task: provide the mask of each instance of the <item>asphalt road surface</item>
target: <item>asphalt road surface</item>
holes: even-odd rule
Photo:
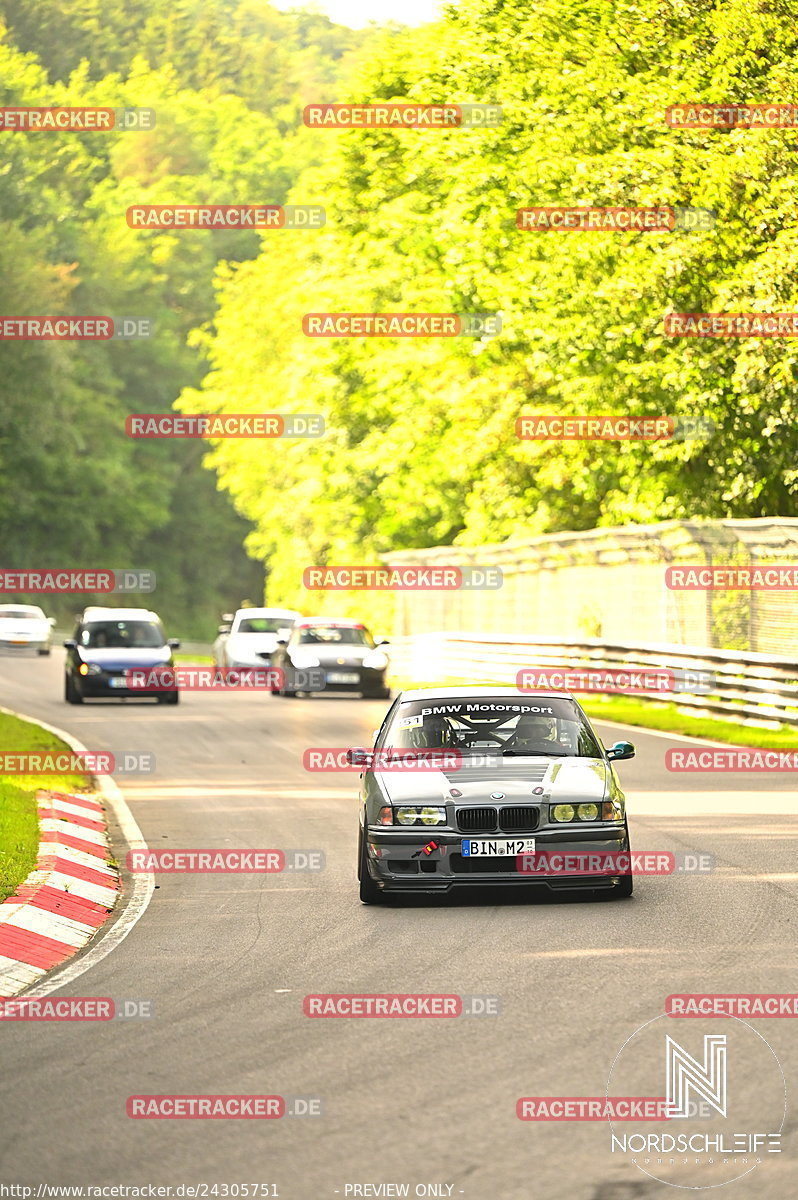
[[[152,1018],[102,1023],[6,1023],[0,1026],[0,1181],[18,1185],[91,1185],[270,1184],[287,1200],[403,1194],[509,1200],[542,1196],[572,1200],[632,1200],[678,1194],[611,1149],[607,1122],[522,1122],[515,1101],[524,1096],[603,1096],[617,1052],[636,1030],[661,1015],[669,993],[797,993],[798,888],[796,798],[790,775],[675,776],[664,769],[664,752],[682,739],[599,726],[606,743],[630,736],[638,757],[620,764],[634,848],[714,855],[712,873],[640,878],[631,901],[594,902],[487,896],[364,907],[356,891],[357,775],[305,773],[301,754],[307,746],[364,745],[387,704],[345,697],[280,699],[266,695],[188,694],[174,710],[146,702],[63,704],[61,651],[49,659],[0,659],[0,703],[68,730],[91,749],[154,752],[156,771],[117,779],[151,848],[300,848],[324,850],[327,869],[314,874],[160,875],[148,910],[121,945],[58,994],[152,1001]],[[500,1015],[446,1019],[308,1019],[301,1005],[306,993],[439,993],[499,997]],[[323,1116],[274,1120],[133,1120],[126,1115],[126,1099],[138,1094],[260,1094],[322,1098]],[[743,1198],[793,1195],[798,1181],[794,1134],[762,1166],[718,1194]],[[798,1075],[796,1021],[766,1018],[750,1022],[776,1053],[791,1092]],[[758,1128],[771,1124],[772,1087],[766,1071],[741,1058],[728,1083],[762,1106]],[[675,1038],[707,1022],[666,1021]],[[792,1099],[784,1131],[795,1130]],[[719,1033],[737,1022],[714,1021]]]

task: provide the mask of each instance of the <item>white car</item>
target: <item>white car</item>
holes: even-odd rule
[[[300,617],[297,611],[274,608],[260,608],[250,607],[237,610],[232,619],[232,623],[220,625],[217,638],[213,645],[214,664],[221,669],[263,668],[269,666],[281,631],[289,631]],[[288,634],[284,632],[282,637],[287,638]]]
[[[48,618],[40,607],[17,604],[0,605],[0,648],[13,650],[35,649],[39,655],[49,655],[51,651],[51,643],[52,629],[55,623],[54,618]]]

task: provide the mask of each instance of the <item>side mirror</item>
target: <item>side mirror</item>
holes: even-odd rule
[[[349,765],[358,766],[368,769],[372,766],[374,759],[374,751],[361,747],[348,749],[346,753],[346,760]]]
[[[229,634],[231,627],[229,624],[222,624],[218,626],[217,633],[220,634]]]
[[[175,650],[179,649],[181,644],[180,639],[168,639],[167,644],[171,650]]]
[[[629,742],[621,741],[615,743],[611,748],[607,750],[607,758],[610,760],[619,760],[631,758],[635,756],[635,748],[633,744]]]
[[[386,637],[376,637],[375,640],[375,646],[390,645],[390,639]]]
[[[286,638],[280,637],[278,636],[276,643],[277,646],[285,646],[289,643]]]
[[[64,640],[63,644],[65,648],[70,649],[77,649],[77,641],[71,638]]]

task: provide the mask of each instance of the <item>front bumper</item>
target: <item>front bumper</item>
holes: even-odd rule
[[[424,893],[439,894],[466,887],[535,887],[557,892],[567,890],[612,891],[624,874],[567,874],[563,871],[547,873],[519,871],[515,855],[498,858],[463,857],[460,845],[465,838],[474,836],[432,826],[424,830],[416,828],[372,827],[366,829],[367,864],[371,878],[384,892],[412,894]],[[587,829],[534,831],[535,852],[550,855],[622,854],[630,851],[626,825],[618,824]],[[439,847],[428,855],[422,849],[433,840]]]
[[[293,668],[286,669],[285,678],[285,689],[317,693],[328,691],[351,693],[379,694],[386,689],[386,681],[387,669],[378,670],[363,667],[359,665],[346,666],[323,667],[300,670]],[[345,683],[333,677],[337,675],[354,676],[352,680]]]
[[[122,677],[106,673],[100,675],[72,676],[73,684],[85,698],[134,698],[139,699],[156,698],[173,693],[180,690],[176,687],[153,688],[129,687],[122,687],[115,685],[112,680]]]

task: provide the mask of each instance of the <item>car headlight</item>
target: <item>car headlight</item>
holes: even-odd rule
[[[577,816],[580,821],[594,821],[599,819],[599,806],[594,803],[585,803],[577,805]]]
[[[366,669],[384,670],[388,665],[388,658],[382,651],[373,651],[366,655],[362,660],[362,664]]]
[[[553,807],[551,815],[556,822],[564,822],[573,821],[575,814],[575,810],[573,805],[569,804],[558,804]]]
[[[414,825],[418,823],[428,826],[446,824],[446,807],[429,806],[424,807],[402,807],[397,809],[395,815],[397,823],[403,825]]]
[[[300,670],[305,670],[318,667],[320,666],[320,660],[316,656],[309,652],[303,651],[295,651],[289,656],[294,667]]]
[[[102,673],[102,667],[97,664],[93,664],[81,663],[78,669],[80,676],[93,675],[97,675]]]

